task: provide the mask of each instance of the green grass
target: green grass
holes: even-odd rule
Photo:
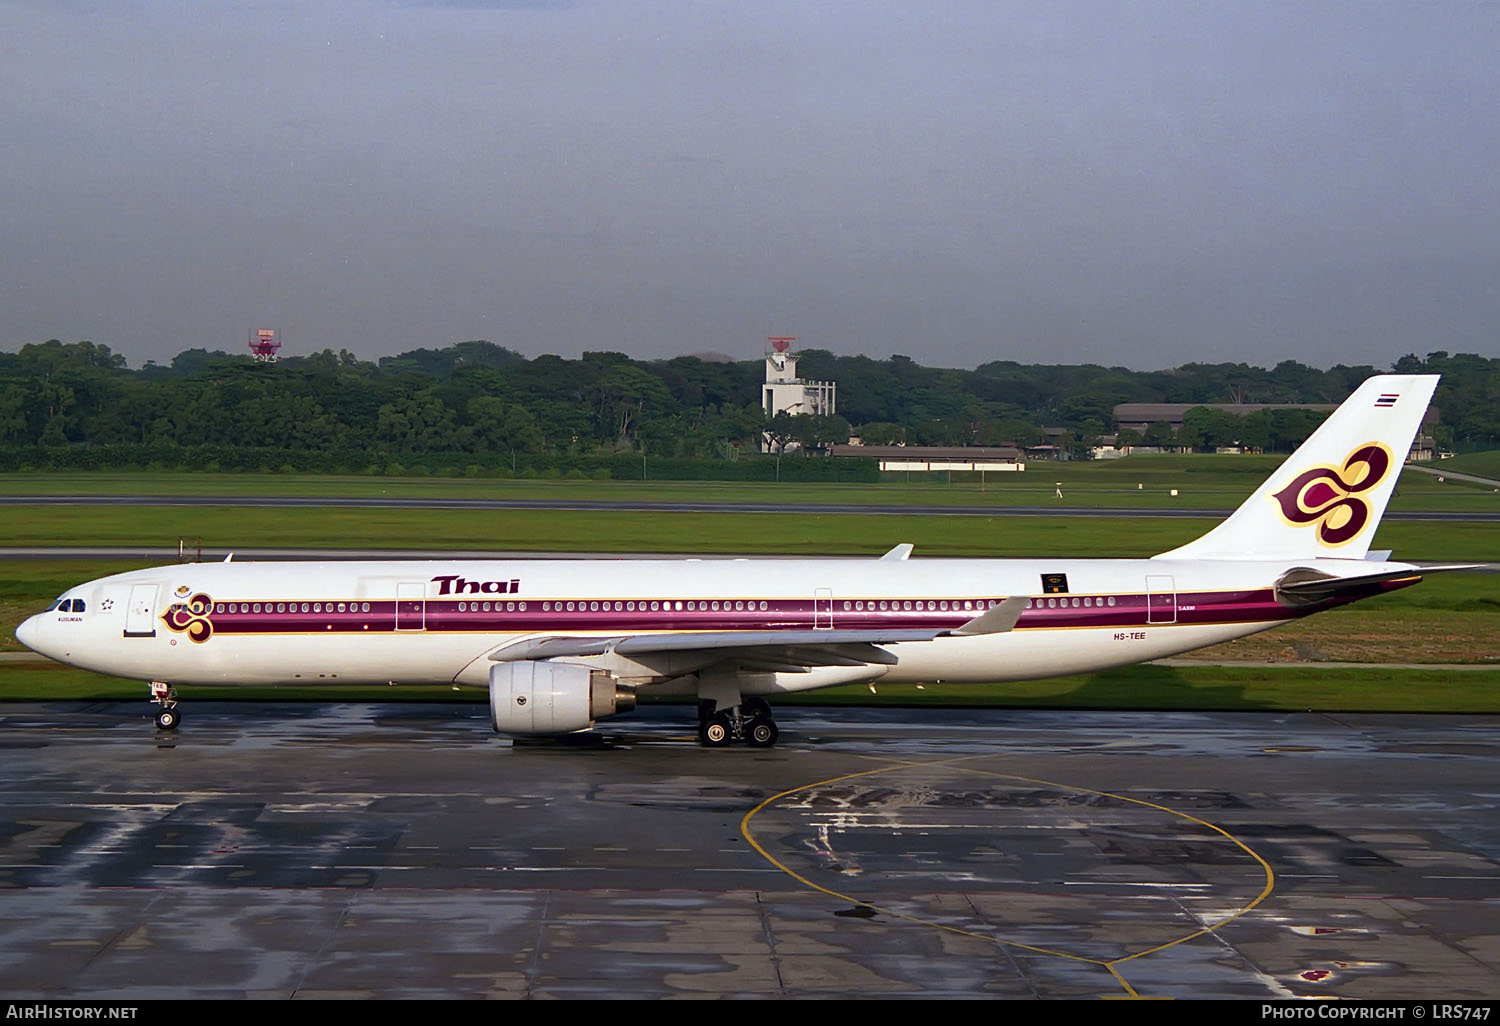
[[[1145,665],[1094,674],[1018,683],[981,685],[877,685],[873,695],[867,686],[833,688],[776,699],[776,705],[928,706],[932,707],[1240,711],[1267,711],[1500,713],[1500,669],[1458,672],[1438,670],[1332,669],[1312,666],[1212,667]],[[140,700],[143,709],[149,709],[145,684],[105,677],[52,664],[7,664],[0,674],[0,701],[87,700]],[[185,687],[178,690],[190,713],[191,703],[203,701],[486,701],[483,690],[438,687],[258,688]]]
[[[1229,509],[1240,504],[1283,459],[1278,456],[1188,456],[1152,455],[1112,461],[1030,464],[1025,472],[987,474],[982,484],[977,474],[931,475],[888,474],[879,484],[615,481],[574,481],[480,478],[393,478],[338,475],[189,473],[185,472],[79,473],[41,472],[0,474],[0,493],[12,495],[80,495],[417,498],[499,498],[536,500],[773,502],[791,504],[856,503],[875,505],[952,505],[986,507],[1078,505],[1148,509],[1177,508]],[[1392,509],[1456,512],[1500,509],[1500,498],[1486,488],[1454,482],[1440,484],[1427,474],[1404,474]],[[1065,498],[1054,497],[1059,482]]]
[[[547,510],[344,509],[334,507],[245,510],[229,507],[9,507],[0,507],[0,534],[9,546],[175,546],[178,538],[201,538],[205,545],[230,548],[291,547],[472,549],[535,551],[878,554],[899,541],[916,542],[927,555],[1057,554],[1076,550],[1085,555],[1146,554],[1178,544],[1207,529],[1209,521],[1138,520],[1123,526],[1089,518],[893,516],[871,514],[680,513]]]
[[[1500,480],[1500,450],[1464,454],[1448,460],[1434,461],[1426,465],[1440,472],[1447,470]]]
[[[1114,519],[995,515],[982,517],[896,516],[873,514],[672,513],[535,510],[342,509],[333,507],[246,510],[224,507],[46,507],[0,506],[0,535],[8,546],[176,546],[178,538],[199,539],[208,547],[238,549],[260,547],[387,549],[459,549],[503,551],[858,555],[879,553],[899,542],[912,542],[926,556],[1148,556],[1187,542],[1213,527],[1214,519]],[[1373,546],[1394,549],[1402,559],[1500,561],[1500,527],[1483,523],[1384,522]]]

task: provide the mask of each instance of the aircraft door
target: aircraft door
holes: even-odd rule
[[[817,588],[815,592],[814,629],[833,629],[833,599],[831,589],[827,588]]]
[[[123,637],[154,637],[156,633],[155,628],[155,608],[158,590],[158,584],[140,584],[132,587],[127,608],[126,620]]]
[[[1148,612],[1148,624],[1171,624],[1177,621],[1175,582],[1173,575],[1146,575],[1146,593]]]
[[[425,629],[425,598],[426,586],[425,582],[397,582],[395,630],[419,631]]]

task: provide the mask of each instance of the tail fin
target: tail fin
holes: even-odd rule
[[[1437,384],[1437,375],[1386,375],[1369,378],[1298,448],[1236,512],[1204,536],[1156,558],[1364,558]]]

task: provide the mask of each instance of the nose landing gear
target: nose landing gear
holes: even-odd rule
[[[179,726],[181,718],[175,688],[168,684],[154,681],[150,683],[152,702],[162,707],[156,714],[155,719],[158,729],[166,731],[174,730]]]

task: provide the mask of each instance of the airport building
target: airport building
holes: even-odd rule
[[[830,454],[835,457],[876,459],[881,471],[990,471],[1013,472],[1026,470],[1022,450],[1012,446],[905,446],[889,445],[871,446],[850,444],[830,446]]]

